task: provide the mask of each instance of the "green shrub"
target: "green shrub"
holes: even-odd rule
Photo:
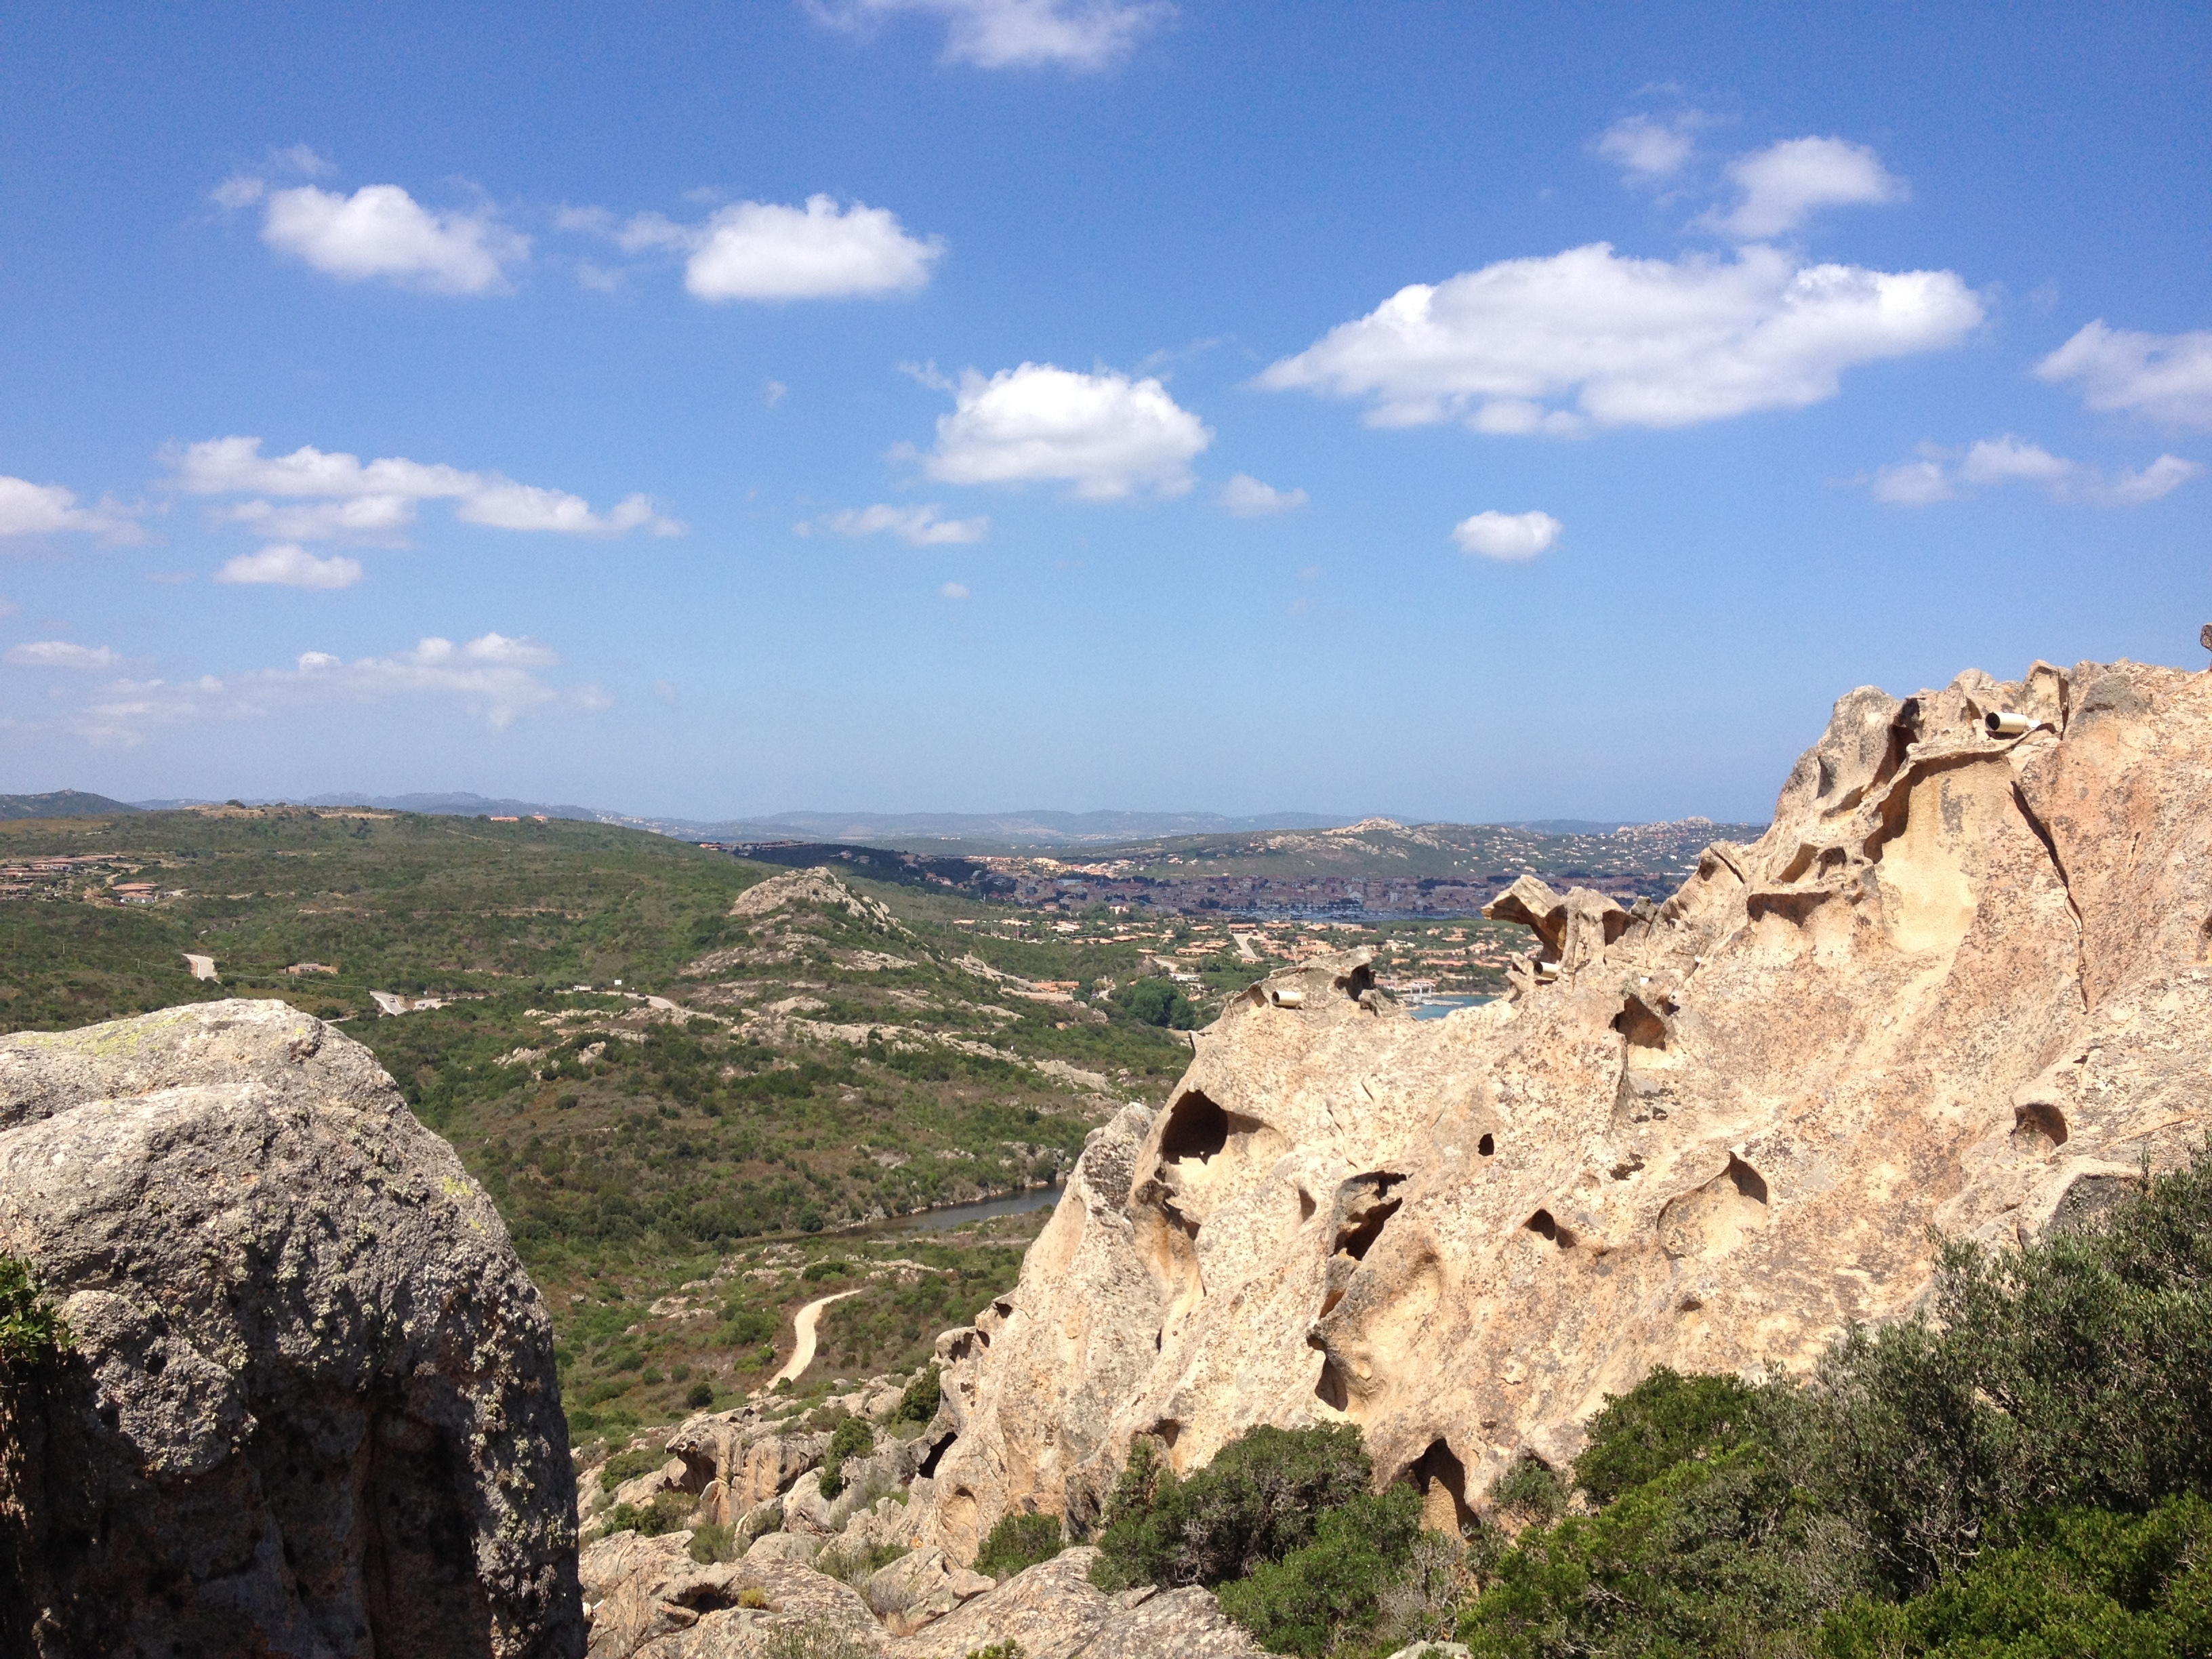
[[[893,1423],[908,1422],[926,1425],[936,1417],[941,1400],[940,1366],[932,1362],[908,1385],[890,1419]]]
[[[659,1536],[683,1527],[696,1507],[697,1500],[690,1494],[676,1490],[660,1492],[644,1507],[620,1503],[609,1510],[600,1529],[603,1536],[626,1530],[635,1530],[642,1536]]]
[[[1066,1547],[1059,1519],[1047,1514],[1010,1514],[1001,1518],[986,1538],[976,1558],[974,1570],[1002,1581],[1029,1567],[1053,1559]]]
[[[873,1431],[866,1419],[848,1416],[836,1425],[820,1471],[820,1490],[824,1498],[834,1498],[842,1492],[845,1485],[843,1466],[847,1459],[865,1458],[874,1451]]]
[[[1113,1002],[1130,1017],[1149,1025],[1176,1030],[1194,1030],[1201,1022],[1198,1011],[1178,986],[1172,981],[1156,978],[1138,980],[1114,993]]]
[[[610,1456],[599,1470],[599,1480],[602,1491],[610,1495],[623,1482],[660,1468],[669,1460],[667,1451],[649,1447],[641,1447],[619,1452]]]
[[[51,1364],[72,1348],[71,1337],[59,1315],[41,1296],[26,1262],[11,1256],[0,1255],[0,1377],[16,1371],[32,1371]]]
[[[696,1410],[712,1407],[714,1396],[712,1385],[703,1380],[692,1384],[685,1393],[684,1402],[687,1407]]]
[[[731,1559],[734,1555],[735,1529],[732,1526],[713,1523],[702,1523],[694,1528],[688,1547],[689,1554],[694,1561],[708,1565]]]
[[[1316,1659],[1337,1652],[1344,1637],[1366,1632],[1377,1620],[1382,1594],[1403,1575],[1420,1528],[1421,1500],[1410,1486],[1398,1483],[1379,1496],[1364,1493],[1317,1516],[1312,1541],[1219,1589],[1220,1608],[1272,1651]]]
[[[1701,1459],[1733,1449],[1752,1433],[1755,1401],[1753,1389],[1732,1376],[1685,1376],[1661,1365],[1626,1395],[1611,1397],[1588,1425],[1589,1445],[1573,1465],[1575,1481],[1595,1504],[1605,1504],[1687,1459]],[[1504,1502],[1503,1491],[1492,1494]]]
[[[1343,1424],[1294,1431],[1260,1425],[1224,1447],[1206,1467],[1183,1479],[1161,1465],[1150,1441],[1136,1441],[1108,1509],[1091,1576],[1095,1584],[1109,1593],[1136,1584],[1216,1586],[1280,1559],[1311,1541],[1319,1516],[1366,1493],[1373,1474],[1356,1425]]]
[[[1568,1493],[1565,1484],[1553,1468],[1534,1455],[1525,1455],[1493,1484],[1490,1495],[1498,1509],[1547,1524],[1558,1519],[1566,1508]]]
[[[890,1542],[860,1543],[842,1538],[820,1552],[812,1564],[815,1571],[859,1588],[878,1570],[909,1553],[909,1547]]]
[[[847,1263],[837,1261],[820,1261],[809,1265],[801,1273],[802,1279],[807,1282],[819,1282],[824,1279],[848,1275],[850,1269]]]
[[[1813,1649],[1826,1659],[1891,1659],[1892,1656],[1942,1656],[1948,1659],[2042,1659],[2060,1655],[2172,1656],[2212,1654],[2212,1504],[2191,1494],[2167,1499],[2139,1519],[2098,1510],[2074,1510],[2027,1523],[2036,1541],[1987,1555],[1921,1595],[1898,1605],[1857,1597],[1825,1620]]]

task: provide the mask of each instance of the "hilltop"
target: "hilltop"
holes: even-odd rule
[[[0,821],[24,819],[56,819],[108,815],[137,811],[135,806],[99,795],[76,790],[66,790],[34,794],[0,794]]]

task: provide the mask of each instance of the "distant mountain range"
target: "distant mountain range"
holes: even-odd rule
[[[0,820],[55,818],[110,815],[138,811],[139,807],[95,794],[73,789],[42,793],[0,795]]]
[[[316,807],[357,805],[388,811],[459,816],[532,816],[622,825],[693,841],[830,842],[944,854],[1116,845],[1133,842],[1332,830],[1362,822],[1358,815],[1290,812],[1243,816],[1204,812],[1026,810],[998,813],[791,811],[754,817],[708,821],[635,815],[574,805],[546,803],[452,791],[377,796],[365,792],[334,792],[293,799],[289,804]],[[59,791],[43,794],[0,795],[0,819],[59,817],[181,809],[218,803],[205,798],[160,799],[126,803],[84,791]],[[1628,825],[1619,820],[1541,819],[1492,826],[1553,836],[1604,835]],[[279,805],[274,799],[256,799],[245,805]]]

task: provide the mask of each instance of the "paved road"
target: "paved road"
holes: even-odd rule
[[[777,1382],[788,1379],[795,1382],[811,1364],[817,1352],[817,1331],[821,1311],[838,1300],[859,1293],[857,1287],[820,1298],[802,1307],[795,1316],[796,1348],[792,1358],[769,1381],[768,1387],[772,1389]]]

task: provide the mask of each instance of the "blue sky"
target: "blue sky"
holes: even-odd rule
[[[2212,590],[2212,15],[2196,6],[1231,5],[1208,0],[749,0],[742,5],[16,9],[0,89],[0,791],[82,787],[126,798],[462,789],[701,817],[790,809],[1294,808],[1447,818],[1757,817],[1843,690],[2117,656],[2197,666]]]

